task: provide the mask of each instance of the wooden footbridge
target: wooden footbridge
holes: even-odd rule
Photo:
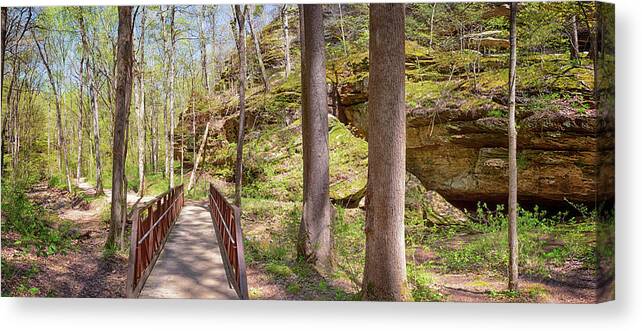
[[[130,219],[132,226],[127,285],[127,296],[131,298],[198,298],[221,299],[248,299],[248,293],[243,252],[243,243],[239,209],[228,202],[225,197],[210,183],[208,203],[189,202],[185,203],[183,185],[176,187],[135,209]]]

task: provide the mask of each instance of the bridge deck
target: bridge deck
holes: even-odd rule
[[[206,203],[186,202],[151,273],[144,286],[139,297],[144,298],[192,298],[225,299],[238,299],[237,295],[233,289],[229,287],[212,220]]]

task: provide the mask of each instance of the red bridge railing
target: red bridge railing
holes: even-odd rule
[[[173,188],[134,210],[131,217],[132,228],[127,283],[127,298],[138,297],[147,278],[151,272],[164,246],[168,236],[184,204],[184,195],[183,184]]]
[[[248,299],[248,292],[242,231],[240,221],[240,210],[228,202],[222,194],[215,187],[210,183],[209,198],[210,211],[212,218],[227,276],[230,286],[234,288],[240,299],[244,300]]]

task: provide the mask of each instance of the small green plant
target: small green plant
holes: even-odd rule
[[[438,301],[443,301],[446,297],[437,290],[433,276],[422,266],[416,266],[412,264],[408,264],[407,268],[408,272],[408,279],[411,286],[411,292],[413,300],[418,302],[425,301],[429,301],[433,302]]]
[[[277,263],[275,262],[271,262],[266,265],[266,270],[277,277],[282,278],[289,278],[295,275],[294,274],[294,273],[290,267],[286,265]]]
[[[116,243],[112,243],[107,245],[103,248],[103,253],[102,255],[103,259],[108,259],[112,258],[117,255],[119,251],[118,246]]]
[[[499,118],[504,118],[506,117],[506,113],[504,110],[498,109],[493,109],[488,112],[488,116],[490,117]]]
[[[296,295],[297,294],[301,291],[301,285],[295,282],[291,283],[290,283],[286,286],[286,290],[288,293]]]
[[[518,291],[508,290],[498,291],[494,290],[490,290],[488,293],[489,297],[493,299],[503,300],[504,299],[514,299],[520,297],[520,292]]]

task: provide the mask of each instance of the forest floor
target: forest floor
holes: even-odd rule
[[[560,248],[566,249],[569,244],[561,242],[571,235],[584,238],[581,228],[583,224],[568,226],[570,234],[562,234],[565,230],[559,229],[549,238],[536,239],[543,242],[543,250],[551,256],[533,261],[537,254],[526,256],[524,262],[529,264],[520,276],[520,290],[515,292],[507,291],[507,278],[495,267],[470,267],[474,262],[464,262],[442,254],[446,251],[465,251],[476,244],[480,237],[487,234],[443,233],[434,234],[434,238],[419,245],[407,244],[408,278],[413,287],[413,297],[415,301],[464,302],[509,302],[582,304],[599,302],[601,293],[606,296],[614,290],[614,283],[598,284],[595,269],[580,259],[563,255],[558,261],[554,258]],[[332,275],[321,275],[308,265],[296,258],[295,239],[300,216],[297,212],[299,205],[294,202],[248,197],[243,200],[243,229],[246,243],[245,250],[250,298],[261,300],[359,300],[359,294],[363,263],[363,210],[359,208],[344,209],[334,225],[336,270]],[[214,179],[215,185],[230,196],[234,188],[230,183]],[[483,260],[482,253],[465,253],[464,259],[478,256]],[[588,249],[583,239],[577,239],[579,248]],[[466,268],[461,270],[452,269],[460,263]],[[540,236],[535,227],[530,234]],[[539,274],[531,263],[542,269]],[[524,244],[529,245],[530,237]]]
[[[111,193],[110,189],[105,189],[105,196],[95,198],[95,188],[81,180],[76,183],[78,188],[88,199],[78,199],[64,190],[48,187],[47,183],[36,184],[27,194],[29,199],[39,206],[44,207],[45,212],[55,215],[52,227],[59,227],[64,223],[67,227],[65,232],[70,234],[71,241],[69,249],[51,254],[44,254],[34,249],[25,249],[20,243],[20,234],[10,231],[2,231],[2,265],[3,269],[2,296],[90,297],[124,297],[127,268],[127,257],[124,253],[105,249],[105,243],[109,229],[108,221]],[[133,205],[139,198],[131,192],[128,196],[128,204]],[[143,202],[153,197],[143,197]]]

